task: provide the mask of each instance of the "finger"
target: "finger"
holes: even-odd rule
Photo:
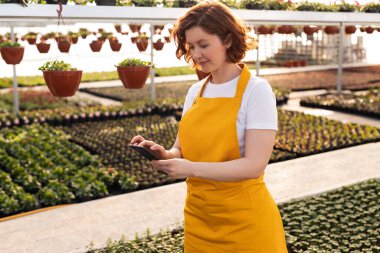
[[[163,146],[156,144],[152,146],[151,145],[150,149],[156,151],[161,151],[159,152],[165,151],[165,148]]]
[[[147,147],[149,148],[157,143],[155,143],[155,142],[147,140],[145,140],[141,142],[137,145]]]
[[[136,136],[134,136],[131,141],[130,144],[137,144],[145,140],[142,136],[138,135]]]

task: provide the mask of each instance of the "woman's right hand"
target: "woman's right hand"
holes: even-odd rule
[[[149,140],[145,140],[142,136],[138,135],[136,136],[134,136],[131,141],[130,144],[135,145],[142,146],[151,150],[155,153],[163,160],[165,160],[169,158],[169,156],[168,152],[163,146],[159,145],[154,142]]]

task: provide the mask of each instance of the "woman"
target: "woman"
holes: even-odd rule
[[[162,160],[152,161],[152,166],[174,178],[187,178],[187,195],[184,213],[184,245],[185,253],[249,253],[280,253],[287,252],[282,220],[276,204],[269,193],[263,180],[263,174],[271,155],[277,130],[277,114],[275,97],[268,82],[264,79],[252,76],[244,64],[238,64],[244,57],[247,50],[255,48],[255,41],[248,35],[244,27],[226,6],[215,1],[198,4],[192,8],[180,19],[172,34],[177,46],[176,54],[179,59],[183,56],[196,67],[212,75],[195,84],[190,88],[186,97],[182,116],[176,141],[170,150],[140,136],[134,136],[130,143],[147,147],[159,154]]]

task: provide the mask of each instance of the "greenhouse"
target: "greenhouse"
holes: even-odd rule
[[[256,224],[260,223],[254,212],[269,210],[255,202],[260,191],[240,192],[235,199],[223,188],[262,180],[281,217],[286,248],[279,252],[380,252],[380,53],[380,4],[368,1],[338,1],[331,4],[327,1],[229,0],[219,1],[243,22],[245,35],[254,39],[255,47],[247,51],[239,64],[232,64],[240,70],[232,99],[240,99],[236,111],[239,116],[203,108],[207,101],[206,93],[214,89],[225,90],[231,78],[217,87],[216,76],[228,75],[213,69],[207,61],[194,67],[182,57],[178,60],[179,19],[206,1],[156,0],[73,0],[67,1],[45,0],[1,0],[0,8],[0,252],[145,252],[156,253],[187,252],[231,252],[227,242],[233,242],[234,234],[220,236],[221,243],[200,244],[191,251],[192,225],[196,211],[191,204],[204,202],[196,198],[196,186],[212,185],[210,192],[218,192],[232,213],[248,206],[252,212],[245,215]],[[242,166],[235,171],[243,173],[243,167],[259,168],[259,158],[265,143],[248,145],[248,136],[254,136],[258,142],[270,129],[275,130],[275,138],[266,162],[261,162],[262,173],[242,180],[226,180],[205,175],[216,163],[222,168],[234,163]],[[252,120],[269,118],[269,110],[258,103],[273,96],[276,128],[245,128],[243,137],[239,131],[239,120],[232,125],[227,122],[246,113],[244,123],[259,126],[269,123]],[[215,236],[239,219],[219,221],[212,220],[214,196],[210,193],[204,215],[197,222],[208,217]],[[258,82],[252,85],[247,81],[245,91],[254,90],[248,99],[239,96],[244,72],[252,79],[269,85],[270,97],[260,96]],[[258,249],[256,235],[252,233],[252,241],[244,239],[241,244],[247,245],[247,251],[236,247],[236,253],[271,252],[270,247]],[[236,106],[224,96],[213,98],[210,108]],[[222,128],[232,127],[236,133],[221,136],[219,145],[212,144],[212,140],[219,140],[212,132],[224,133]],[[225,145],[236,157],[213,158]],[[192,174],[177,176],[173,173],[187,164],[192,166]],[[156,144],[156,151],[135,144],[132,140],[145,140],[146,146]],[[249,116],[249,102],[262,110],[255,116]],[[204,120],[189,126],[187,122],[196,123],[196,111],[205,113]],[[194,59],[197,43],[185,45]],[[208,54],[210,62],[217,61],[216,55]],[[208,150],[197,149],[203,141]],[[200,46],[198,50],[206,55],[208,50]],[[245,148],[241,146],[241,138],[246,138]],[[244,154],[244,150],[255,151],[250,155]],[[164,169],[164,164],[178,165]],[[166,156],[158,152],[162,146]],[[198,87],[198,95],[192,91]]]

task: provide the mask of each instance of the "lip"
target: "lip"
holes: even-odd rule
[[[198,64],[203,65],[209,62],[207,61],[203,61],[205,62],[198,62]]]

